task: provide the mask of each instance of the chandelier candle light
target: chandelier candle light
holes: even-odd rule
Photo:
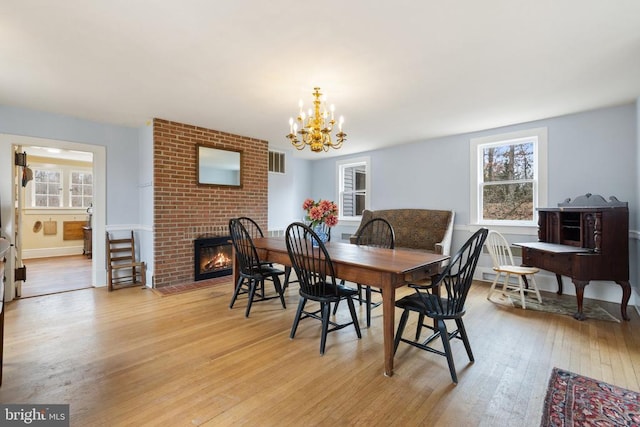
[[[307,144],[313,152],[327,151],[331,148],[338,149],[342,147],[343,143],[346,139],[346,134],[342,130],[344,119],[341,115],[338,122],[338,132],[335,136],[336,142],[332,141],[331,133],[336,122],[334,118],[335,107],[332,104],[327,112],[326,103],[326,97],[320,92],[320,88],[316,87],[313,93],[315,98],[313,102],[314,106],[308,110],[308,115],[303,110],[303,101],[299,100],[299,113],[295,122],[293,118],[289,118],[290,132],[286,137],[291,140],[294,147],[301,151]],[[297,135],[301,135],[299,140]]]

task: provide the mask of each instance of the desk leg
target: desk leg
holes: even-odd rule
[[[383,325],[384,347],[384,353],[385,361],[384,374],[389,377],[393,375],[394,340],[394,329],[395,321],[394,317],[395,313],[395,295],[396,289],[391,283],[390,277],[388,280],[388,286],[383,286],[382,299],[383,297]]]
[[[631,289],[629,281],[615,281],[622,287],[623,295],[621,305],[621,315],[624,320],[629,321],[631,320],[627,313],[627,307],[631,294]]]
[[[563,289],[562,278],[560,274],[556,274],[556,277],[558,285],[558,289],[557,293],[558,295],[562,295],[563,293]]]
[[[588,281],[580,281],[575,279],[573,280],[576,290],[577,305],[578,311],[572,316],[576,319],[582,321],[586,319],[586,317],[583,313],[583,302],[584,290],[585,286],[590,282]]]

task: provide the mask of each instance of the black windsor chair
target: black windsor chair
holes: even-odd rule
[[[276,268],[269,262],[264,262],[260,260],[249,231],[243,225],[240,219],[235,218],[229,221],[229,228],[239,267],[238,281],[235,288],[230,304],[230,308],[232,308],[239,294],[248,294],[248,299],[245,317],[249,316],[252,304],[257,293],[259,298],[257,301],[262,301],[280,297],[282,308],[286,308],[283,290],[279,276],[284,275],[284,271]],[[268,297],[264,293],[264,283],[265,279],[269,279],[273,281],[274,287],[277,295]]]
[[[327,334],[353,324],[358,338],[362,338],[353,301],[353,297],[357,295],[357,290],[336,283],[334,267],[326,248],[314,231],[303,223],[293,223],[288,226],[285,234],[287,250],[294,270],[298,278],[300,299],[289,338],[294,339],[300,320],[310,317],[322,321],[322,327],[320,349],[320,355],[324,354]],[[336,303],[342,299],[346,299],[349,307],[352,322],[339,324],[330,320],[331,308],[331,303]],[[308,299],[320,303],[320,309],[315,311],[304,311]],[[313,247],[311,240],[313,237],[319,241],[318,247]]]
[[[292,280],[290,280],[291,273],[293,268],[289,266],[285,266],[285,283],[283,287],[284,290],[286,290],[290,283],[296,283],[300,282],[296,279]],[[324,222],[319,225],[320,226],[322,231],[326,234],[327,238],[327,242],[331,240],[331,227],[327,226]]]
[[[389,222],[382,218],[373,218],[366,223],[360,228],[360,232],[356,237],[356,244],[359,245],[393,249],[395,244],[395,234],[393,228]],[[380,289],[372,289],[370,286],[357,283],[358,297],[360,304],[365,303],[366,307],[366,321],[367,327],[370,327],[371,321],[371,310],[381,305],[381,301],[372,303],[372,292],[382,293]],[[333,313],[336,314],[338,304],[335,304]],[[365,292],[365,298],[362,297],[363,287]]]
[[[484,243],[487,237],[488,229],[482,228],[473,234],[457,253],[452,257],[442,273],[428,285],[421,285],[409,284],[417,293],[402,298],[395,303],[396,307],[403,309],[403,311],[395,337],[394,348],[395,353],[401,341],[421,349],[443,356],[447,359],[452,380],[456,385],[458,381],[451,349],[450,341],[454,338],[462,339],[470,361],[474,361],[473,355],[462,318],[465,313],[465,301],[473,279],[473,275]],[[415,340],[406,339],[402,337],[409,315],[413,311],[419,314]],[[434,333],[424,341],[420,341],[422,326],[431,329]],[[444,352],[428,345],[437,337],[441,337]],[[448,332],[445,320],[454,320],[457,327],[456,331]],[[425,323],[425,316],[433,319],[435,323],[430,324]]]

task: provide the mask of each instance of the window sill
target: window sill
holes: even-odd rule
[[[339,219],[338,221],[338,225],[347,226],[359,226],[361,222],[361,219],[359,218],[357,219]]]
[[[529,225],[511,225],[489,224],[477,224],[469,224],[469,230],[474,232],[481,228],[487,228],[491,230],[496,230],[502,234],[519,235],[525,235],[538,236],[538,227]]]
[[[58,215],[62,214],[75,215],[82,215],[80,214],[88,215],[86,208],[23,208],[24,215]]]

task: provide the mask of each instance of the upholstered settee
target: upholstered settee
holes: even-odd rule
[[[399,209],[379,210],[373,211],[367,210],[363,211],[361,223],[355,234],[350,237],[350,242],[355,243],[360,229],[365,223],[374,218],[384,218],[392,225],[395,235],[395,247],[422,250],[439,254],[450,255],[452,237],[455,212],[451,210],[409,209]]]

